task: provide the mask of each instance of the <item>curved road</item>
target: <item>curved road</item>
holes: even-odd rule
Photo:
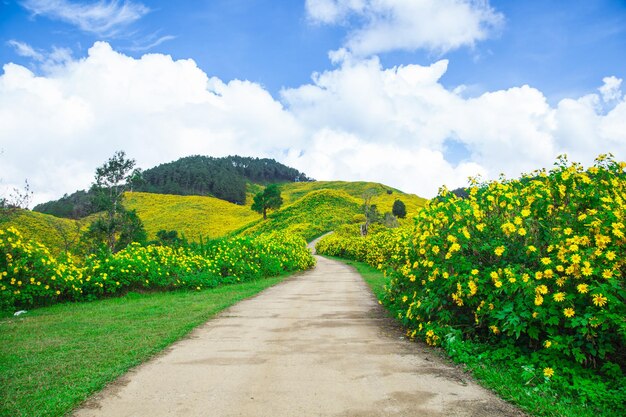
[[[135,369],[84,404],[74,415],[78,417],[171,416],[250,416],[256,417],[307,416],[482,416],[523,416],[522,413],[477,385],[457,369],[444,363],[426,348],[403,339],[379,306],[363,280],[353,269],[338,262],[317,257],[318,267],[286,281],[232,307],[197,329],[192,334],[149,362]]]

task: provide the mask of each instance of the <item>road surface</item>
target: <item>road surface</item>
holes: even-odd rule
[[[522,413],[479,386],[459,370],[445,363],[430,349],[402,338],[402,334],[385,315],[362,279],[352,268],[318,256],[316,268],[286,281],[232,307],[197,329],[187,338],[176,343],[164,353],[133,370],[85,403],[74,415],[80,417],[242,416],[267,417],[298,416],[404,416],[481,416],[523,416]]]

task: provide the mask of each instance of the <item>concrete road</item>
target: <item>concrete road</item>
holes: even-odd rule
[[[76,417],[99,416],[121,417],[126,416],[250,416],[261,417],[302,416],[481,416],[522,416],[522,413],[477,385],[457,369],[443,362],[425,346],[402,339],[402,334],[385,315],[361,278],[353,269],[340,263],[319,257],[317,267],[234,306],[197,329],[187,338],[175,344],[163,354],[135,369],[94,397],[75,413]]]

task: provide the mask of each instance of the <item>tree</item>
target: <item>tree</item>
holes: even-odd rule
[[[94,198],[94,205],[100,210],[105,211],[104,216],[98,219],[91,224],[84,238],[94,246],[106,245],[109,251],[114,252],[118,251],[133,241],[141,242],[145,241],[146,235],[143,225],[136,212],[126,210],[122,205],[124,193],[129,187],[129,183],[137,171],[133,171],[135,160],[127,158],[124,151],[118,151],[100,167],[96,169],[95,180],[91,188]]]
[[[377,194],[375,189],[369,189],[364,192],[362,196],[364,200],[364,204],[362,205],[363,213],[365,216],[365,223],[361,227],[361,233],[364,237],[367,235],[369,228],[371,224],[380,222],[381,216],[375,204],[371,204],[371,199]]]
[[[266,187],[264,191],[257,193],[254,197],[254,201],[251,208],[255,211],[263,214],[264,221],[267,217],[267,210],[270,209],[275,210],[281,207],[283,200],[277,184],[271,184]]]
[[[397,217],[398,218],[405,218],[407,213],[405,204],[400,200],[396,199],[393,204],[392,211],[393,215]]]

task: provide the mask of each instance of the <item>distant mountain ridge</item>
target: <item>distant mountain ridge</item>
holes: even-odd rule
[[[196,155],[186,157],[145,170],[140,177],[134,179],[131,185],[133,191],[161,194],[211,196],[236,204],[246,204],[247,182],[259,184],[314,181],[301,172],[271,159],[234,156],[220,158]],[[33,210],[39,212],[65,218],[81,218],[97,212],[98,208],[92,206],[90,192],[81,190],[56,200],[37,205]]]

